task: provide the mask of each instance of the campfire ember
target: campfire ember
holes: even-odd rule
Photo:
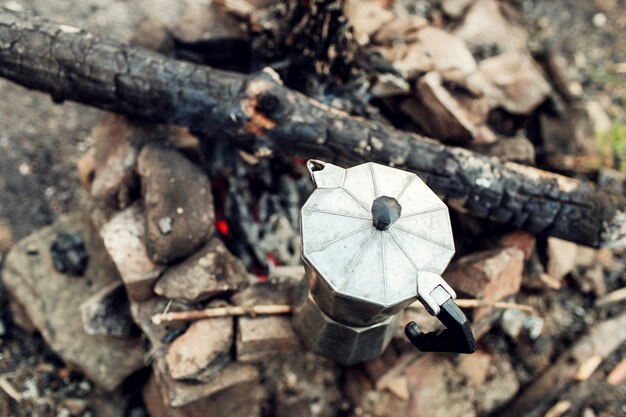
[[[280,417],[503,416],[598,417],[624,415],[626,328],[626,196],[626,46],[622,36],[626,14],[619,1],[569,2],[497,0],[345,0],[269,1],[264,0],[81,2],[8,1],[0,5],[0,196],[0,416],[115,417],[276,416]]]

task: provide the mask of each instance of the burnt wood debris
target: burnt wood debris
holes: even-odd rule
[[[342,164],[373,161],[408,170],[417,174],[454,209],[481,218],[595,247],[617,247],[626,244],[626,197],[599,191],[594,185],[531,167],[487,157],[461,148],[445,145],[426,137],[400,130],[382,122],[369,120],[334,109],[284,86],[274,70],[268,69],[251,74],[236,73],[180,61],[87,32],[76,27],[53,23],[30,14],[1,10],[0,15],[0,75],[26,87],[48,92],[56,102],[70,100],[149,121],[184,126],[206,143],[213,141],[226,141],[260,157],[280,153],[327,160]]]

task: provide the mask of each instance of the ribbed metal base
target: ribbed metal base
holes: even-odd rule
[[[334,320],[323,312],[309,293],[307,299],[297,307],[294,316],[294,325],[297,330],[310,350],[317,354],[334,360],[344,365],[351,365],[371,359],[380,355],[388,345],[397,327],[399,319],[399,314],[391,316],[381,322],[369,326],[359,327],[343,324]]]

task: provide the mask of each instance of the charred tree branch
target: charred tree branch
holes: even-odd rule
[[[463,149],[443,145],[431,139],[336,111],[283,86],[272,71],[249,75],[237,74],[182,62],[89,33],[71,26],[56,24],[32,15],[0,10],[0,75],[24,86],[49,93],[55,101],[71,100],[115,112],[156,122],[187,126],[204,141],[223,140],[261,156],[282,153],[325,159],[340,163],[375,161],[415,172],[456,210],[537,233],[543,233],[595,247],[626,245],[626,198],[597,190],[593,185],[526,166],[502,162]]]

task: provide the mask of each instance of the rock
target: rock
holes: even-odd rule
[[[164,373],[166,370],[166,365],[164,359],[170,343],[186,331],[186,323],[178,322],[156,325],[151,321],[152,315],[161,314],[167,310],[172,312],[189,310],[190,306],[163,298],[156,296],[141,302],[130,300],[130,307],[131,315],[133,320],[147,338],[150,343],[150,348],[149,355],[146,359],[157,361],[163,365]]]
[[[452,389],[458,382],[453,379],[460,377],[455,373],[450,360],[443,356],[432,354],[427,354],[410,364],[406,369],[406,375],[411,396],[408,409],[407,416],[455,417],[467,416],[469,411],[467,398],[468,394],[467,389],[461,389],[460,386]]]
[[[80,305],[99,291],[119,279],[115,266],[111,261],[98,235],[87,216],[73,215],[62,218],[52,226],[43,228],[19,242],[8,255],[3,273],[3,280],[7,289],[31,322],[39,331],[49,346],[69,365],[80,369],[99,386],[106,390],[113,390],[130,374],[143,367],[143,354],[139,339],[112,338],[104,336],[89,335],[84,332],[80,317]],[[83,279],[78,280],[55,271],[49,252],[50,246],[56,235],[64,232],[80,232],[84,238],[86,250],[91,257]]]
[[[482,91],[487,98],[492,109],[500,107],[513,114],[526,115],[530,113],[545,100],[551,92],[551,88],[538,66],[527,52],[511,51],[484,60],[479,63],[479,71],[468,77],[468,83],[478,90]]]
[[[448,16],[452,18],[457,18],[461,17],[463,13],[475,0],[443,0],[441,6],[444,13]]]
[[[129,337],[136,333],[130,313],[128,300],[125,288],[121,281],[116,281],[103,288],[81,304],[80,307],[81,318],[85,332],[91,335],[105,335],[119,337]]]
[[[236,291],[246,286],[249,281],[247,271],[241,262],[230,253],[222,241],[215,236],[201,249],[189,258],[178,264],[167,269],[154,287],[156,293],[168,298],[194,303],[202,301],[222,293]]]
[[[167,26],[160,19],[155,16],[149,16],[149,17],[140,22],[135,33],[131,39],[130,43],[137,46],[167,55],[173,51],[174,43]]]
[[[233,364],[231,367],[218,376],[218,380],[209,384],[189,385],[189,390],[203,392],[198,398],[185,404],[177,405],[168,402],[167,388],[157,372],[151,376],[143,391],[143,398],[151,417],[194,417],[217,416],[242,417],[253,417],[261,415],[260,400],[262,393],[256,368]]]
[[[152,297],[154,284],[164,267],[154,263],[150,258],[144,243],[145,227],[145,221],[140,206],[136,204],[117,214],[103,226],[100,232],[105,245],[121,276],[129,297],[136,301],[142,301]]]
[[[416,356],[415,352],[408,353],[398,358],[394,352],[389,353],[393,349],[388,349],[383,355],[388,363],[386,371],[378,377],[372,375],[370,365],[367,369],[368,375],[374,384],[377,390],[381,391],[386,389],[400,399],[405,401],[409,400],[410,396],[408,381],[404,373],[407,365],[415,360]]]
[[[254,362],[261,361],[269,356],[282,353],[296,351],[301,348],[300,339],[293,329],[290,317],[272,316],[265,317],[239,317],[238,322],[237,342],[236,344],[237,360],[241,362]]]
[[[91,133],[94,143],[94,150],[92,156],[88,153],[84,160],[79,161],[79,170],[81,178],[88,183],[88,188],[92,196],[112,206],[123,208],[131,204],[131,197],[138,185],[135,173],[135,167],[140,147],[149,141],[161,138],[163,134],[162,129],[129,120],[124,116],[108,114],[94,127]],[[93,172],[89,170],[89,164],[93,162]]]
[[[416,97],[409,98],[402,102],[400,107],[402,111],[421,127],[430,136],[444,140],[453,141],[470,142],[474,140],[482,142],[490,141],[496,137],[491,136],[479,128],[486,120],[488,109],[486,100],[479,98],[467,100],[471,106],[466,107],[462,104],[464,100],[461,96],[463,93],[458,92],[454,94],[443,86],[440,74],[434,72],[430,72],[418,80],[416,86]]]
[[[403,78],[394,74],[386,73],[381,74],[377,74],[374,82],[369,92],[375,97],[380,98],[390,97],[398,95],[408,95],[410,91],[410,84]]]
[[[478,387],[484,384],[488,376],[493,359],[491,354],[483,350],[478,350],[470,355],[461,355],[459,358],[458,368],[459,372],[465,376],[474,386]]]
[[[274,404],[274,416],[279,417],[329,417],[337,415],[337,410],[345,408],[345,398],[340,388],[342,382],[342,372],[334,362],[323,359],[309,352],[302,352],[296,354],[282,355],[267,359],[264,363],[263,384]]]
[[[552,51],[548,51],[543,58],[544,67],[548,74],[556,91],[564,99],[569,102],[574,100],[579,97],[582,92],[580,84],[581,77],[577,70],[576,66],[568,64],[566,58]]]
[[[508,403],[518,392],[520,388],[520,384],[517,379],[515,370],[512,367],[510,358],[505,355],[494,355],[490,369],[484,383],[476,387],[474,395],[477,413],[480,415],[490,415],[496,410]]]
[[[395,18],[395,14],[383,6],[381,1],[376,0],[346,0],[343,6],[343,13],[353,27],[357,35],[366,35],[365,40],[383,26]]]
[[[497,55],[503,52],[525,50],[528,36],[523,28],[507,19],[503,13],[502,4],[496,0],[478,0],[469,7],[462,22],[453,34],[467,44],[478,59]]]
[[[576,265],[576,256],[578,246],[574,243],[553,237],[549,237],[547,241],[547,252],[548,258],[547,269],[547,273],[554,278],[561,281],[566,275],[573,271]]]
[[[191,45],[203,44],[205,47],[209,44],[220,45],[224,46],[227,42],[238,41],[243,42],[247,41],[247,37],[246,33],[238,20],[225,11],[224,7],[216,2],[212,2],[207,5],[203,5],[192,9],[179,20],[171,29],[171,35],[176,41]]]
[[[423,73],[434,71],[449,71],[453,70],[465,75],[472,73],[478,68],[472,55],[463,42],[457,38],[442,30],[434,27],[428,26],[416,32],[414,42],[393,45],[389,47],[377,49],[388,61],[392,63],[394,68],[409,79],[413,79]]]
[[[214,378],[230,361],[230,353],[234,340],[234,321],[232,317],[225,317],[200,320],[192,323],[186,331],[172,342],[165,357],[171,377],[177,380],[191,380],[207,382]]]
[[[240,397],[234,401],[241,402],[241,398],[244,398],[251,403],[251,407],[258,400],[259,390],[259,372],[257,368],[251,365],[240,364],[234,362],[229,365],[213,379],[209,382],[200,383],[196,382],[192,383],[175,380],[169,376],[163,365],[163,361],[156,361],[153,367],[155,377],[156,376],[163,400],[166,405],[175,408],[188,406],[201,400],[208,400],[223,391],[238,387],[244,392],[249,391],[246,395],[242,395],[239,389]],[[214,402],[218,402],[215,397]],[[229,407],[225,403],[223,406]],[[219,413],[215,415],[223,415]]]
[[[205,173],[190,162],[177,151],[153,145],[147,145],[141,151],[138,162],[138,171],[141,177],[146,225],[146,244],[150,257],[156,262],[167,263],[189,255],[208,240],[214,229],[213,200],[210,183]],[[167,217],[172,219],[172,231],[164,235],[159,228],[159,221]]]
[[[258,282],[238,292],[232,296],[231,301],[234,305],[248,306],[258,304],[285,304],[290,305],[294,304],[295,297],[296,293],[299,289],[300,281],[289,278],[284,279],[278,279],[266,282]]]
[[[499,239],[498,242],[499,245],[504,247],[511,246],[515,247],[520,250],[524,253],[524,261],[529,260],[534,249],[536,240],[534,235],[526,231],[518,230],[506,234]]]
[[[245,405],[240,409],[252,414],[241,414],[245,416],[258,414],[260,391],[258,370],[253,366],[231,363],[213,377],[210,382],[189,381],[175,380],[170,374],[167,356],[172,346],[177,345],[172,351],[183,355],[188,359],[192,358],[191,367],[202,368],[201,362],[207,360],[201,357],[201,350],[208,346],[193,345],[193,354],[183,346],[185,341],[196,340],[203,329],[197,327],[181,341],[177,342],[184,335],[174,339],[169,346],[171,335],[180,333],[186,328],[184,323],[175,323],[156,325],[151,321],[151,316],[164,312],[169,306],[169,311],[180,311],[189,310],[190,306],[176,302],[171,302],[164,298],[155,297],[142,302],[131,301],[131,311],[133,319],[149,339],[151,345],[148,355],[153,364],[153,381],[149,384],[154,384],[149,391],[149,397],[145,391],[144,397],[152,416],[182,416],[207,415],[208,410],[216,410],[214,415],[229,415],[219,412],[221,406],[227,411],[234,407],[231,403],[243,402],[239,399],[246,397]],[[204,345],[211,345],[211,340],[203,339],[198,342]],[[173,352],[168,360],[172,362]],[[239,410],[238,406],[232,410]],[[228,319],[232,324],[232,318]]]
[[[409,16],[398,17],[384,25],[373,35],[373,44],[378,45],[391,46],[395,44],[407,44],[417,40],[417,35],[421,29],[429,26],[429,21],[424,17],[417,15],[407,15]]]
[[[535,148],[531,141],[525,137],[521,136],[516,137],[510,137],[500,138],[495,142],[477,146],[473,149],[479,152],[497,158],[504,162],[516,162],[518,163],[534,165],[535,161]]]
[[[515,310],[507,310],[502,314],[502,318],[500,324],[505,333],[510,336],[513,340],[517,340],[524,329],[524,324],[528,315],[526,312]]]
[[[445,280],[457,291],[475,298],[496,301],[517,293],[520,289],[524,264],[524,252],[514,247],[509,247],[473,253],[458,260],[444,275]],[[481,308],[474,311],[474,321],[478,320],[488,312],[490,308]]]

